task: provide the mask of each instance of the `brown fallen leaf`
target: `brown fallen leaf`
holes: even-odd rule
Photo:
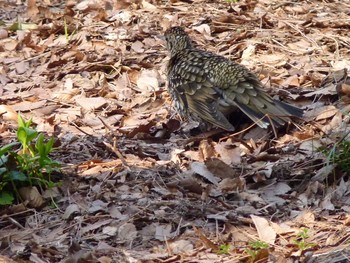
[[[17,113],[11,106],[5,105],[0,105],[0,119],[7,120],[12,120],[16,121],[18,117],[17,114]]]
[[[39,13],[39,10],[36,3],[36,0],[28,0],[27,3],[27,14],[28,16],[33,18],[34,17]]]
[[[12,107],[15,109],[13,110],[24,112],[36,109],[43,107],[46,103],[48,101],[44,100],[42,100],[35,102],[25,101],[15,104]]]
[[[207,140],[201,140],[199,146],[199,151],[200,157],[204,160],[209,159],[207,158],[212,158],[217,157],[217,154],[214,147],[215,143],[212,142]]]
[[[204,163],[198,162],[195,162],[191,163],[191,171],[197,175],[201,176],[202,177],[206,180],[215,185],[218,185],[218,178],[211,172],[209,170]]]
[[[99,97],[95,97],[97,98],[76,98],[75,100],[78,105],[82,107],[85,111],[89,111],[96,110],[100,109],[108,104],[108,102],[105,98]]]
[[[219,158],[211,158],[205,160],[205,164],[208,170],[216,176],[222,179],[227,178],[235,178],[239,177],[239,174],[236,173],[234,169],[233,169]]]
[[[240,178],[225,178],[220,182],[218,186],[221,191],[224,192],[235,192],[244,190],[245,186],[245,180]]]
[[[267,219],[253,215],[251,215],[251,217],[257,230],[259,237],[260,240],[272,245],[274,245],[276,240],[277,235],[273,227],[272,227]]]
[[[193,229],[196,234],[206,247],[212,249],[215,253],[219,251],[219,247],[216,245],[203,234],[201,230],[199,230],[196,226],[192,225]]]
[[[27,187],[21,187],[18,191],[23,201],[28,201],[28,205],[31,207],[36,208],[40,208],[43,204],[44,206],[45,201],[42,196],[39,192],[37,188],[35,186],[31,187],[29,186]]]

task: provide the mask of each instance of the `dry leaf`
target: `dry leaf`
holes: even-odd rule
[[[159,225],[156,227],[155,238],[156,239],[161,241],[165,241],[171,238],[172,237],[171,230],[172,228],[170,224],[166,225]]]
[[[199,175],[203,177],[211,183],[215,185],[218,185],[218,180],[208,169],[204,163],[198,162],[194,162],[192,163],[191,164],[191,168],[192,172]]]
[[[6,105],[0,105],[0,118],[4,120],[12,120],[16,121],[18,118],[17,112],[10,106]]]
[[[213,174],[218,177],[222,179],[227,178],[235,178],[239,177],[239,173],[238,175],[231,167],[221,160],[217,158],[213,158],[205,160],[205,164],[208,170]]]
[[[137,84],[138,88],[142,91],[153,92],[159,90],[159,83],[158,79],[159,77],[159,73],[155,70],[142,70],[137,80]]]
[[[91,111],[100,109],[104,107],[108,104],[108,102],[105,98],[99,97],[95,97],[97,98],[77,98],[75,99],[76,103],[80,106],[86,111]]]
[[[193,228],[196,234],[207,248],[209,248],[213,250],[213,252],[216,252],[220,249],[217,246],[204,235],[201,230],[194,226],[193,227]]]
[[[31,187],[29,186],[27,187],[21,187],[18,191],[23,201],[28,201],[28,204],[30,207],[37,208],[41,207],[45,202],[45,201],[41,195],[38,190],[35,186]]]
[[[69,219],[73,219],[71,218],[77,215],[80,214],[80,209],[78,205],[76,204],[70,204],[66,209],[62,217],[62,218],[67,220]]]
[[[254,223],[258,233],[259,237],[260,240],[272,245],[276,244],[275,243],[277,234],[273,228],[270,224],[269,221],[264,218],[253,215],[251,215],[251,217]]]

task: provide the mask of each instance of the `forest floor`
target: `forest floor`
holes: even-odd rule
[[[234,2],[204,0],[159,2],[146,0],[67,0],[0,1],[0,147],[15,140],[18,111],[27,119],[33,118],[35,129],[56,140],[52,159],[62,162],[62,174],[58,176],[59,185],[50,189],[38,189],[44,203],[39,206],[29,202],[3,207],[0,212],[0,262],[284,262],[350,262],[350,181],[346,159],[350,154],[343,146],[349,139],[350,83],[347,79],[347,71],[350,67],[350,3],[346,1],[330,1],[245,0]],[[272,96],[305,109],[305,118],[278,131],[264,130],[244,119],[235,122],[236,134],[210,134],[196,132],[196,124],[180,119],[173,107],[166,88],[166,65],[169,58],[162,36],[167,28],[176,25],[183,26],[198,46],[241,63],[256,73]],[[339,164],[340,156],[345,156],[344,165]]]

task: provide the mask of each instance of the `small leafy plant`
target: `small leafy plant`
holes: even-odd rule
[[[327,160],[332,163],[338,166],[340,169],[349,174],[350,172],[350,141],[341,140],[340,142],[334,144],[334,146],[330,149],[329,150],[321,149],[322,152],[327,155]]]
[[[49,154],[54,150],[53,146],[54,142],[53,137],[45,142],[45,137],[43,133],[38,133],[35,129],[31,128],[32,120],[25,121],[19,114],[18,119],[18,129],[16,135],[18,141],[6,145],[0,148],[0,205],[5,205],[12,204],[16,196],[19,200],[18,188],[24,186],[54,187],[55,183],[50,178],[51,172],[59,170],[60,164],[49,157]],[[16,149],[16,145],[21,147]]]
[[[245,249],[246,253],[251,257],[250,260],[250,262],[254,262],[258,259],[267,257],[268,255],[267,248],[268,250],[269,246],[266,242],[258,240],[257,240],[249,243],[249,247]]]
[[[223,244],[219,246],[219,250],[218,253],[221,254],[229,254],[229,252],[231,248],[230,244]]]
[[[305,228],[303,228],[297,235],[298,239],[296,239],[292,242],[297,245],[298,249],[301,251],[303,251],[309,248],[316,246],[318,244],[313,243],[309,243],[305,240],[309,238],[309,230]]]

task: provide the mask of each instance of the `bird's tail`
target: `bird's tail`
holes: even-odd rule
[[[292,121],[292,119],[301,119],[303,115],[303,110],[299,108],[289,104],[277,100],[273,100],[265,104],[267,108],[263,109],[256,107],[249,107],[248,105],[241,103],[236,103],[239,109],[243,112],[253,121],[261,128],[267,128],[271,123],[278,127],[283,126],[284,124]]]

